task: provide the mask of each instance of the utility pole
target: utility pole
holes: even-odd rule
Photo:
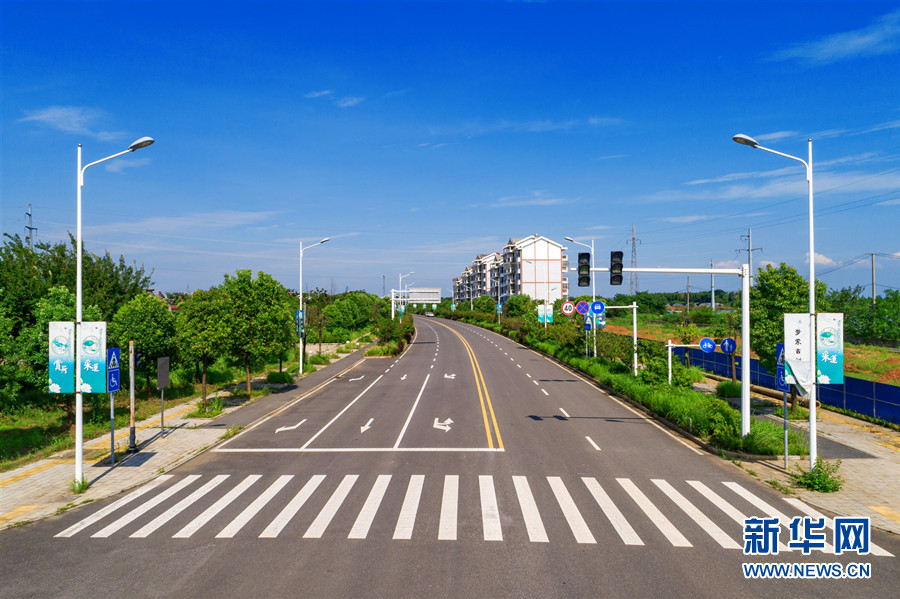
[[[386,282],[385,284],[386,279],[386,275],[382,274],[383,280],[383,290],[382,297],[385,297],[386,295]]]
[[[876,300],[875,274],[875,264],[874,259],[875,253],[870,253],[871,259],[872,286],[872,307],[874,311]]]
[[[635,227],[633,223],[632,228],[632,249],[631,268],[638,268],[637,260],[636,245],[641,241],[635,237]],[[638,292],[638,273],[632,270],[630,277],[630,295],[635,296]]]
[[[755,251],[762,251],[764,248],[752,248],[752,229],[748,227],[748,235],[741,235],[741,241],[746,240],[748,243],[748,249],[738,249],[734,251],[739,252],[748,251],[748,262],[750,269],[751,274],[750,277],[750,285],[752,288],[753,279],[752,253]]]
[[[24,213],[28,218],[28,225],[25,226],[26,234],[26,239],[28,242],[30,251],[33,251],[33,239],[34,233],[38,229],[32,226],[32,207],[30,203],[28,206],[28,211]]]
[[[690,278],[688,274],[687,279],[687,300],[686,304],[687,312],[688,318],[690,314]]]
[[[713,312],[715,312],[715,275],[713,272],[711,275],[711,307]],[[712,270],[714,267],[714,262],[712,258],[709,265]]]

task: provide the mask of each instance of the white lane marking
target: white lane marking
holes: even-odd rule
[[[276,429],[275,433],[277,434],[280,432],[290,430],[294,430],[301,426],[301,425],[307,421],[305,418],[296,424],[291,426],[280,427]]]
[[[104,538],[108,537],[115,532],[128,524],[181,490],[199,478],[201,475],[191,475],[186,477],[139,507],[126,514],[92,536],[96,538]]]
[[[834,529],[834,520],[825,516],[799,499],[785,497],[784,500],[803,513],[816,519],[825,518],[826,528]],[[894,557],[890,552],[870,542],[869,545],[871,554],[879,556]]]
[[[692,547],[692,545],[642,492],[638,488],[630,479],[624,478],[616,478],[618,482],[670,542],[673,546],[680,547]]]
[[[563,513],[577,542],[581,544],[596,544],[595,539],[560,477],[546,477]]]
[[[524,519],[530,542],[541,542],[545,543],[549,541],[544,525],[529,485],[525,476],[513,476],[512,478]]]
[[[388,452],[505,452],[505,448],[488,448],[482,447],[466,448],[444,447],[385,447],[381,448],[375,447],[352,447],[348,448],[261,448],[227,449],[224,453],[342,453],[362,453],[371,452],[375,453]]]
[[[701,512],[689,501],[680,493],[666,481],[661,479],[651,479],[654,484],[661,490],[723,548],[728,549],[741,549],[742,547],[731,538],[720,528]]]
[[[539,386],[540,383],[538,382],[540,381],[534,380],[533,379],[534,384]]]
[[[601,450],[599,446],[594,442],[590,436],[586,436],[585,438],[596,451],[600,451]]]
[[[361,380],[366,377],[363,375],[357,378],[349,379],[349,381],[353,382]]]
[[[301,449],[305,449],[320,435],[326,430],[336,421],[366,393],[376,384],[377,384],[384,375],[380,375],[374,381],[331,420],[311,438],[303,445]]]
[[[411,539],[424,483],[424,475],[411,475],[406,494],[400,512],[393,536],[394,540],[407,540]]]
[[[430,367],[430,369],[433,369],[434,368],[434,364],[433,363]]]
[[[526,373],[526,375],[528,378],[532,378],[532,376],[530,374]]]
[[[737,483],[733,482],[723,482],[723,484],[767,515],[777,517],[781,525],[788,528],[792,518],[790,518],[769,504],[754,495]],[[825,543],[825,547],[821,550],[826,553],[833,553],[834,550],[832,545]]]
[[[393,366],[390,367],[384,371],[384,373],[388,373],[389,371]]]
[[[214,504],[208,508],[173,536],[173,538],[188,538],[214,517],[253,484],[263,476],[261,475],[249,475],[236,486]]]
[[[326,477],[326,475],[313,475],[307,482],[260,535],[259,538],[276,538],[288,523],[302,507],[312,494]]]
[[[479,475],[480,498],[481,502],[484,537],[484,541],[503,541],[502,530],[493,479],[491,475]]]
[[[378,509],[379,508],[391,479],[391,475],[379,475],[366,500],[348,536],[348,539],[364,539],[366,538]]]
[[[227,479],[230,475],[224,474],[214,477],[204,485],[155,518],[155,519],[129,536],[132,538],[145,538],[162,526],[181,512]]]
[[[567,418],[570,418],[570,416],[564,409],[560,407],[559,409],[563,416]]]
[[[221,531],[216,536],[216,538],[232,538],[295,476],[293,475],[282,475],[274,482],[258,497],[249,505]]]
[[[398,448],[403,438],[422,395],[430,377],[430,374],[427,374],[422,386],[412,407],[405,423],[394,445],[394,449]]]
[[[603,512],[622,540],[627,545],[644,545],[643,542],[595,478],[583,477],[582,480],[600,507]]]
[[[510,360],[514,362],[515,361],[514,358],[511,357]]]
[[[358,478],[358,475],[346,475],[313,522],[304,534],[302,538],[320,538],[347,496]]]
[[[521,364],[517,364],[518,369],[519,368],[522,368]]]
[[[549,393],[546,391],[547,390],[542,388],[541,390],[542,392],[545,396],[549,396]]]
[[[438,540],[457,540],[458,499],[459,475],[445,475],[442,499],[441,511],[439,527]]]
[[[90,516],[80,521],[74,525],[55,535],[55,537],[70,537],[98,521],[119,508],[138,498],[156,487],[160,484],[172,478],[172,475],[163,475],[151,481],[147,484],[122,498],[99,510]]]

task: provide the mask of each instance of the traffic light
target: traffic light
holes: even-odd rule
[[[136,351],[134,358],[134,365],[135,371],[139,371],[143,365],[143,359],[144,357],[142,353],[137,353]]]
[[[578,287],[586,287],[591,285],[591,275],[590,271],[591,265],[591,254],[587,252],[578,253]]]
[[[609,272],[610,274],[610,285],[621,285],[623,282],[623,251],[611,251]]]

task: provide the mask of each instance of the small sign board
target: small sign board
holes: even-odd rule
[[[107,348],[107,391],[110,393],[120,390],[120,348]]]
[[[777,390],[785,392],[790,391],[790,386],[785,379],[786,372],[785,371],[785,345],[779,342],[776,346],[776,386]]]
[[[736,341],[732,338],[726,338],[722,340],[720,345],[723,353],[728,354],[733,354],[736,350]]]
[[[157,389],[163,389],[169,386],[169,357],[162,357],[157,360],[158,365],[157,382]]]
[[[711,338],[705,337],[701,339],[699,344],[702,351],[706,353],[712,353],[715,351],[716,345],[714,341]]]
[[[585,319],[584,324],[584,331],[588,331],[592,330],[592,324],[590,319]]]

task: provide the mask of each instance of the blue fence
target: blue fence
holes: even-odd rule
[[[818,385],[818,400],[822,403],[900,424],[900,387],[846,376],[844,385]],[[685,352],[689,352],[691,364],[718,375],[728,377],[732,376],[730,356],[719,352],[707,354],[696,348],[674,348],[673,353],[681,357],[683,364]],[[751,383],[772,389],[776,388],[776,377],[760,365],[758,360],[752,359],[750,375]],[[742,365],[742,357],[735,356],[737,378],[741,379]]]

